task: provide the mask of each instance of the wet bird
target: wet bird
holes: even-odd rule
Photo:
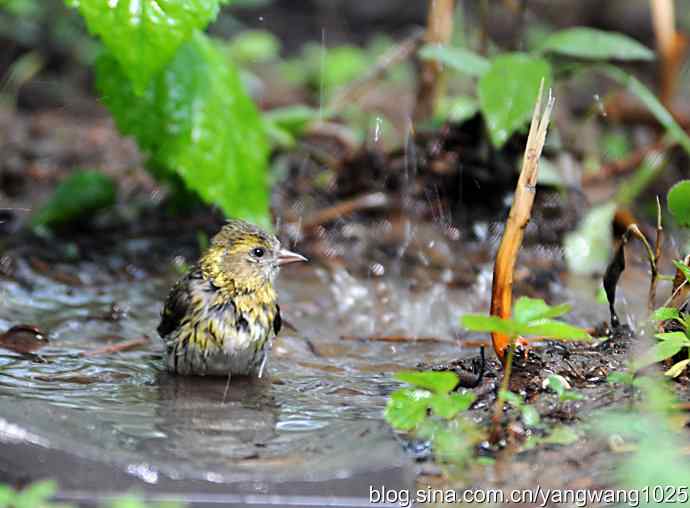
[[[270,350],[273,337],[280,331],[282,321],[273,284],[281,265],[308,260],[301,255],[282,248],[276,237],[247,222],[231,219],[212,239],[208,249],[189,273],[178,281],[172,289],[164,305],[158,331],[166,346],[166,358],[168,371],[184,375],[221,375],[226,376],[239,375],[262,376]]]

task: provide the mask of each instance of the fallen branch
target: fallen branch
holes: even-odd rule
[[[149,337],[143,337],[136,339],[128,340],[94,349],[89,351],[83,352],[82,355],[88,357],[98,356],[121,352],[136,348],[145,345],[149,343]]]
[[[509,318],[511,314],[513,277],[516,261],[522,242],[525,229],[530,219],[533,203],[535,198],[539,159],[544,145],[554,99],[551,94],[542,113],[543,78],[542,80],[531,123],[521,171],[516,188],[513,202],[502,239],[496,255],[493,276],[491,309],[489,314],[503,318]],[[505,350],[510,346],[510,338],[504,334],[492,331],[492,339],[494,350],[499,358],[504,363]]]

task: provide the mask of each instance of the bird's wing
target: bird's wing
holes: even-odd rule
[[[178,328],[182,320],[187,313],[191,300],[191,285],[193,281],[202,277],[200,270],[195,269],[182,278],[175,284],[167,298],[161,316],[161,320],[157,330],[160,336],[164,337]]]
[[[276,312],[273,323],[273,326],[275,334],[278,335],[282,327],[282,318],[280,308],[280,306],[276,304]]]

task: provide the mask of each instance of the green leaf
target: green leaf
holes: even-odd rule
[[[115,186],[111,178],[97,171],[89,170],[75,171],[60,183],[50,199],[32,218],[32,225],[36,226],[40,225],[53,226],[67,223],[90,215],[99,210],[113,205],[116,197]]]
[[[14,489],[8,485],[0,484],[0,508],[10,508],[12,503],[15,498],[16,494]]]
[[[541,299],[536,299],[522,296],[516,302],[513,311],[513,319],[519,323],[527,323],[531,321],[548,318],[558,317],[571,311],[571,306],[567,304],[562,304],[554,306],[550,306]]]
[[[34,508],[39,507],[47,502],[57,491],[57,483],[52,480],[42,480],[34,483],[26,487],[20,492],[16,494],[13,503],[13,508]]]
[[[481,76],[489,70],[490,64],[484,57],[466,49],[457,47],[452,47],[436,44],[427,44],[421,48],[418,54],[421,59],[426,60],[433,60],[442,63],[452,69],[471,76]]]
[[[627,371],[616,371],[608,374],[607,378],[607,382],[613,384],[617,384],[632,385],[634,380],[634,373]]]
[[[676,331],[674,332],[665,332],[656,334],[655,337],[662,341],[666,341],[673,342],[681,344],[690,345],[690,341],[684,332]]]
[[[671,138],[683,147],[686,152],[690,155],[690,138],[674,119],[667,109],[659,102],[654,93],[633,76],[628,74],[619,68],[607,65],[608,66],[598,66],[610,77],[625,86],[640,99],[653,115],[664,127]]]
[[[584,396],[574,391],[569,390],[564,379],[561,376],[553,374],[555,375],[550,375],[547,379],[547,387],[554,391],[557,394],[560,401],[569,401],[580,400],[584,399]]]
[[[499,396],[502,398],[512,406],[519,409],[525,404],[521,396],[513,392],[509,391],[501,390]]]
[[[547,436],[539,440],[539,444],[549,444],[568,445],[577,441],[578,437],[577,433],[572,428],[565,426],[560,426],[553,429],[553,431]]]
[[[136,138],[140,147],[150,155],[151,164],[176,172],[189,188],[197,192],[207,202],[219,205],[228,216],[239,217],[268,226],[268,193],[266,172],[268,147],[263,123],[254,105],[243,89],[236,69],[229,64],[210,39],[197,32],[191,39],[180,48],[171,64],[149,84],[142,95],[137,95],[132,87],[127,85],[120,67],[111,55],[105,55],[99,60],[97,70],[97,85],[120,130]]]
[[[540,421],[540,414],[534,406],[528,404],[524,404],[520,410],[522,419],[525,425],[532,427],[539,425]]]
[[[527,123],[531,117],[537,97],[541,80],[544,79],[544,86],[547,90],[551,83],[551,67],[546,60],[519,53],[500,55],[494,59],[489,70],[480,77],[478,89],[480,108],[487,124],[493,145],[497,148],[501,148],[512,134]]]
[[[441,103],[436,114],[436,119],[442,121],[448,120],[449,121],[458,123],[462,123],[471,118],[477,113],[479,106],[475,99],[467,96],[457,96],[459,97],[451,98],[445,97],[441,99]]]
[[[319,113],[317,109],[302,105],[293,105],[285,107],[278,108],[268,111],[263,114],[264,120],[288,132],[293,135],[301,135],[309,124],[319,118]]]
[[[429,404],[434,414],[443,418],[450,419],[460,412],[468,409],[477,397],[473,392],[462,392],[464,393],[439,394],[432,396],[429,400]]]
[[[623,34],[582,27],[577,27],[556,32],[546,38],[540,46],[540,50],[544,52],[552,52],[563,55],[592,60],[654,60],[654,54],[650,49],[631,38]]]
[[[668,334],[658,334],[657,337],[660,335],[671,335],[678,334],[677,336],[667,338],[656,344],[648,351],[641,356],[641,358],[633,363],[634,371],[662,361],[672,357],[681,351],[687,344],[687,338],[680,332],[673,332]]]
[[[690,359],[686,359],[680,361],[676,363],[665,372],[665,375],[674,378],[679,376],[687,367],[690,362]]]
[[[387,422],[396,429],[408,431],[413,429],[426,419],[428,403],[432,395],[428,390],[411,389],[407,388],[393,392],[388,400],[384,415]]]
[[[616,204],[611,202],[591,208],[574,232],[566,234],[564,241],[565,259],[570,270],[579,274],[591,274],[599,272],[604,272],[610,259],[612,246],[612,223],[616,208]]]
[[[220,0],[67,0],[67,4],[73,7],[77,7],[84,18],[90,32],[100,37],[104,44],[120,64],[125,74],[131,81],[136,92],[141,93],[152,78],[169,63],[180,46],[191,37],[194,31],[205,28],[210,21],[214,20],[219,10]]]
[[[681,271],[681,272],[685,277],[688,282],[690,282],[690,267],[689,267],[683,262],[679,260],[674,260],[673,263],[676,268]]]
[[[663,321],[675,319],[678,320],[680,319],[680,314],[678,309],[666,307],[661,307],[663,308],[656,309],[650,318],[655,321]]]
[[[503,333],[507,335],[514,335],[516,332],[516,323],[509,319],[503,319],[496,316],[491,316],[480,314],[464,314],[461,320],[462,326],[469,330],[483,332],[496,332]]]
[[[458,377],[455,373],[446,371],[441,372],[427,371],[401,371],[394,374],[394,378],[400,381],[422,388],[429,390],[435,393],[444,395],[450,392],[458,385],[459,381]]]
[[[231,57],[236,63],[251,63],[265,62],[277,59],[279,55],[281,47],[280,42],[272,33],[262,30],[246,30],[234,37],[227,47]]]
[[[669,190],[667,199],[668,203],[668,207],[675,220],[683,227],[690,227],[690,180],[684,180],[677,183]]]
[[[588,340],[592,338],[584,329],[564,322],[547,319],[541,319],[520,327],[519,333],[523,335],[530,335],[561,340]]]

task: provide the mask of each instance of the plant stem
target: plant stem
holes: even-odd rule
[[[505,402],[503,394],[509,390],[511,373],[512,373],[512,363],[515,349],[516,337],[512,337],[504,365],[504,371],[502,380],[494,407],[491,424],[490,441],[492,444],[496,444],[500,439],[502,434],[501,429],[501,424],[503,409]]]

